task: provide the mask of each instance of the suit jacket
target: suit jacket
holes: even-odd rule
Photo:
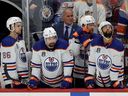
[[[56,31],[59,38],[64,38],[64,22],[60,22],[60,23],[54,25],[53,27]],[[73,33],[76,31],[80,28],[77,24],[73,24],[72,27],[69,37],[69,39],[73,38]]]

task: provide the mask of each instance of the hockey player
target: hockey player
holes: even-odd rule
[[[97,34],[93,33],[95,26],[95,19],[92,17],[94,16],[88,15],[81,17],[80,24],[81,22],[81,26],[82,28],[77,31],[73,34],[76,40],[76,42],[80,43],[80,49],[78,50],[74,50],[78,52],[79,53],[75,54],[75,64],[73,72],[73,76],[75,79],[74,78],[75,87],[84,87],[84,77],[87,72],[87,63],[86,65],[88,58],[89,44],[91,40],[95,37],[97,36],[95,35]]]
[[[89,60],[88,69],[88,76],[84,79],[86,87],[88,88],[92,88],[96,87],[95,84],[99,87],[103,87],[118,88],[123,88],[123,82],[122,82],[124,78],[123,79],[123,75],[124,69],[123,71],[124,66],[123,63],[124,47],[122,43],[113,37],[113,28],[111,24],[107,21],[103,21],[99,26],[99,28],[98,28],[101,35],[97,38],[96,38],[91,41],[90,50]]]
[[[56,31],[51,27],[47,27],[49,28],[45,28],[43,32],[43,39],[42,39],[36,43],[35,44],[33,47],[33,52],[32,56],[31,65],[32,70],[30,80],[28,86],[28,88],[36,88],[40,87],[47,88],[57,87],[66,88],[71,88],[72,83],[72,79],[71,75],[72,73],[72,69],[74,65],[73,57],[69,50],[67,50],[68,46],[68,45],[67,41],[61,40],[63,39],[58,39]]]
[[[10,34],[2,40],[1,47],[1,52],[2,66],[1,64],[3,78],[5,83],[5,88],[23,88],[27,87],[27,85],[23,83],[28,77],[28,60],[26,56],[26,51],[25,44],[24,40],[20,39],[19,36],[20,34],[21,36],[22,28],[22,20],[18,17],[11,17],[7,20],[6,25],[7,27],[10,32]]]

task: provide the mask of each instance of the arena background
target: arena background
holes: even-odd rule
[[[21,8],[21,0],[0,0],[0,13],[1,11],[0,20],[0,42],[1,40],[1,39],[9,34],[9,32],[7,28],[6,27],[6,21],[9,17],[13,16],[17,16],[22,17]]]

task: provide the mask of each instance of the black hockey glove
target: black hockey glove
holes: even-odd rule
[[[95,88],[95,84],[94,77],[91,75],[88,76],[84,78],[85,87],[89,89],[91,89]]]
[[[71,77],[65,77],[61,83],[61,88],[71,88],[72,86],[72,81],[73,81]]]

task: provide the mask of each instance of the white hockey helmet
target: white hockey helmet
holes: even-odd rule
[[[113,31],[113,28],[112,24],[111,23],[107,21],[102,21],[104,22],[101,22],[98,28],[98,29],[100,33],[103,37],[103,38],[110,39],[106,37],[103,32],[102,29],[104,26],[109,25],[112,27],[112,31]],[[112,37],[113,33],[113,32],[112,33],[110,37]]]
[[[7,28],[9,28],[7,29],[11,31],[14,30],[14,24],[20,22],[22,23],[22,20],[18,17],[11,17],[7,20],[6,25]]]
[[[80,19],[80,25],[82,28],[82,25],[87,25],[88,24],[95,23],[95,20],[93,16],[89,15],[84,15],[86,16],[82,16]]]
[[[57,36],[57,34],[53,27],[47,27],[49,28],[45,28],[43,32],[43,35],[44,39],[55,36]]]

